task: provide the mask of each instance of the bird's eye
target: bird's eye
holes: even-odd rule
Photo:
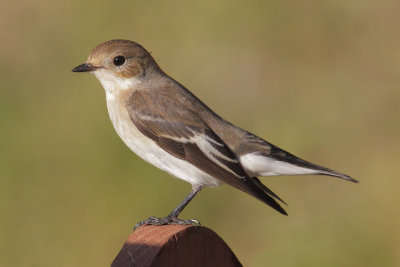
[[[117,66],[120,66],[124,64],[126,60],[124,56],[118,56],[113,59],[113,64]]]

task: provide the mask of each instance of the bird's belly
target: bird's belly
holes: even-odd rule
[[[141,133],[136,127],[130,118],[127,111],[123,105],[118,105],[114,99],[107,99],[107,104],[110,117],[114,127],[120,137],[127,146],[140,157],[149,163],[163,170],[176,177],[195,185],[208,186],[217,186],[221,184],[219,180],[202,171],[188,162],[175,157],[161,148],[152,140]]]

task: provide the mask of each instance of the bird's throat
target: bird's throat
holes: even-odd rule
[[[114,96],[124,91],[133,91],[139,89],[141,84],[141,80],[135,77],[129,78],[124,78],[118,77],[109,72],[109,71],[101,69],[95,72],[94,73],[97,78],[101,83],[107,94],[108,95],[114,95]]]

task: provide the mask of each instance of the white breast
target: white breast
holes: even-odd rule
[[[188,182],[192,184],[204,186],[218,186],[222,182],[207,174],[191,164],[183,160],[176,158],[161,148],[152,140],[144,135],[139,131],[131,120],[127,111],[117,92],[106,89],[107,105],[112,124],[120,137],[127,146],[140,157],[149,163],[167,172],[172,175]]]

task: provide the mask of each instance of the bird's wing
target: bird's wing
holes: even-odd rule
[[[331,176],[347,180],[356,183],[359,181],[345,174],[333,170],[304,160],[282,149],[249,132],[226,121],[213,112],[207,106],[202,106],[206,111],[199,114],[215,133],[223,139],[225,143],[237,156],[240,161],[243,168],[250,177],[261,176],[292,175],[314,174]]]
[[[277,196],[259,185],[257,181],[247,175],[240,162],[235,155],[230,149],[203,120],[195,109],[194,103],[190,103],[191,99],[182,94],[173,94],[174,98],[171,97],[171,91],[159,89],[153,91],[139,90],[135,91],[130,97],[127,106],[128,111],[131,119],[140,132],[155,142],[163,149],[174,156],[190,163],[204,172],[226,183],[252,195],[275,209],[283,214],[287,214],[273,198]]]

